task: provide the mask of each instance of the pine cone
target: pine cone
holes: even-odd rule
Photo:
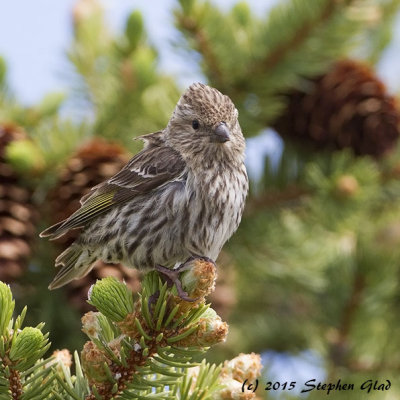
[[[80,207],[80,201],[81,197],[89,192],[91,188],[108,179],[122,168],[130,158],[120,145],[109,143],[101,139],[96,138],[81,147],[75,155],[71,157],[64,168],[61,172],[55,187],[49,194],[48,199],[50,206],[52,222],[56,223],[68,217]],[[79,235],[79,231],[74,230],[56,241],[65,248],[69,246]]]
[[[0,280],[6,282],[11,282],[20,277],[24,272],[28,264],[28,259],[31,253],[31,246],[36,233],[35,224],[37,215],[34,208],[31,203],[31,198],[32,192],[21,184],[18,174],[8,162],[6,159],[6,149],[9,144],[16,141],[27,139],[26,135],[23,130],[11,124],[4,124],[0,126],[0,245]]]
[[[293,91],[286,95],[288,103],[284,114],[275,122],[274,127],[283,137],[290,137],[303,142],[313,143],[317,148],[330,148],[337,149],[350,148],[358,155],[371,155],[377,157],[382,156],[394,147],[399,136],[400,124],[400,113],[396,106],[395,97],[389,96],[384,85],[375,75],[368,66],[359,62],[348,60],[338,62],[324,75],[307,82],[301,90]]]
[[[103,140],[96,138],[81,148],[67,163],[60,175],[58,183],[49,195],[49,200],[52,222],[56,223],[66,218],[79,208],[81,197],[90,191],[90,189],[118,172],[129,160],[129,156],[123,148],[116,144],[109,143]],[[112,275],[125,280],[132,290],[137,291],[140,285],[139,274],[137,270],[125,267],[120,264],[107,264],[101,261],[97,261],[95,266],[89,274],[83,278],[72,282],[66,286],[71,303],[82,312],[92,309],[86,302],[89,288],[98,279]],[[79,230],[73,230],[54,242],[60,247],[60,252],[70,245],[79,235]]]

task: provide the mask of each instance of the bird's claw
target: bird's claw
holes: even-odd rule
[[[160,292],[158,289],[156,292],[151,295],[148,299],[148,307],[150,311],[152,308],[151,306],[156,304],[160,294]]]
[[[183,290],[182,284],[179,278],[179,274],[186,270],[190,269],[192,267],[188,263],[188,261],[191,261],[191,258],[184,263],[179,266],[179,267],[172,269],[159,265],[155,264],[155,270],[159,272],[163,276],[167,283],[168,287],[175,285],[179,297],[183,300],[189,302],[194,302],[198,300],[198,298],[193,298],[189,297],[188,293]]]

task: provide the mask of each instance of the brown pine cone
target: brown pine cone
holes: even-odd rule
[[[80,148],[76,154],[71,157],[59,175],[58,182],[55,187],[49,194],[48,199],[52,222],[56,223],[67,218],[80,207],[80,199],[91,190],[91,188],[108,179],[120,170],[129,161],[129,156],[125,150],[119,145],[107,142],[99,138],[95,138]],[[79,231],[74,230],[55,241],[64,248],[68,247],[78,236]]]
[[[11,282],[20,277],[24,272],[28,264],[28,259],[31,254],[31,246],[36,234],[35,224],[37,215],[31,201],[32,191],[21,184],[18,174],[8,162],[6,158],[6,149],[9,144],[16,141],[28,139],[25,133],[21,128],[11,124],[4,124],[0,126],[0,280],[4,282]]]
[[[82,196],[89,192],[91,188],[109,178],[120,170],[128,161],[130,157],[124,149],[119,145],[107,142],[99,138],[95,138],[80,149],[67,163],[60,175],[58,183],[49,195],[48,199],[52,223],[56,223],[66,218],[80,207],[80,200]],[[98,279],[112,275],[125,280],[132,290],[138,291],[140,284],[139,274],[137,270],[125,267],[120,264],[108,264],[97,260],[96,265],[88,275],[67,285],[66,289],[71,303],[83,313],[92,308],[86,302],[89,288]],[[74,230],[54,241],[60,248],[60,252],[70,245],[78,236],[80,230]]]
[[[301,90],[292,91],[286,95],[288,103],[285,111],[274,124],[274,128],[284,137],[310,143],[315,147],[337,149],[350,148],[358,155],[371,155],[378,158],[393,149],[399,136],[400,128],[400,114],[394,98],[388,94],[384,85],[367,65],[352,60],[343,60],[334,64],[326,74],[306,82]]]

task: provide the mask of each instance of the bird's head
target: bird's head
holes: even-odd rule
[[[238,112],[230,98],[217,90],[201,83],[194,83],[182,95],[175,109],[165,132],[167,142],[178,151],[188,160],[194,157],[204,158],[210,156],[217,160],[234,160],[241,163],[244,157],[245,143],[238,120]]]

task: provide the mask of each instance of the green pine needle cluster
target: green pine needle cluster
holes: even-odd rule
[[[50,347],[47,334],[42,334],[43,323],[35,327],[26,327],[22,329],[22,326],[27,310],[26,306],[16,320],[12,319],[15,305],[10,288],[0,281],[0,386],[0,399],[4,400],[15,399],[29,399],[36,400],[50,398],[49,396],[54,386],[55,377],[53,376],[51,367],[46,368],[46,364],[51,364],[51,360],[40,360]]]
[[[218,392],[225,388],[221,374],[221,366],[196,361],[213,345],[225,339],[228,327],[206,303],[204,297],[213,286],[215,277],[215,269],[205,268],[201,261],[196,267],[203,277],[208,273],[210,286],[203,296],[190,303],[181,300],[176,294],[176,289],[168,288],[167,283],[163,283],[156,272],[151,272],[144,277],[142,292],[134,296],[125,284],[112,277],[98,281],[89,293],[89,302],[97,308],[98,312],[89,312],[82,318],[83,330],[90,340],[86,342],[80,355],[74,353],[75,373],[71,372],[72,358],[66,350],[54,352],[53,357],[43,360],[43,356],[49,348],[48,335],[42,333],[43,324],[33,327],[21,328],[27,308],[13,321],[12,316],[15,303],[8,285],[0,283],[1,328],[0,351],[0,400],[45,400],[49,399],[78,400],[135,399],[195,400],[218,399]],[[196,290],[205,283],[199,281]],[[186,271],[184,275],[191,275],[193,271]],[[184,288],[190,292],[190,286]]]

